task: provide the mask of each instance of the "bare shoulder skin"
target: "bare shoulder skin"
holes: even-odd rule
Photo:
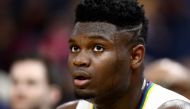
[[[76,101],[72,101],[64,104],[58,107],[57,109],[76,109],[76,107],[78,103],[77,99]]]

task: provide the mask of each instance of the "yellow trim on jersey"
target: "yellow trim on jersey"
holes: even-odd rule
[[[91,103],[90,104],[90,108],[88,109],[93,109],[94,105]]]
[[[152,88],[151,86],[146,95],[146,96],[142,109],[145,109],[148,99],[153,90],[155,86],[156,85],[152,83]]]

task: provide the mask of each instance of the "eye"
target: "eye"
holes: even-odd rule
[[[72,45],[70,48],[71,52],[73,53],[80,52],[80,48],[76,45]]]
[[[101,45],[95,45],[93,49],[93,51],[98,52],[103,52],[104,50],[103,46]]]
[[[32,80],[28,80],[27,83],[28,86],[34,86],[38,83],[36,81]]]

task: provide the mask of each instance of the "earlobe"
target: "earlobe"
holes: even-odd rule
[[[145,53],[145,49],[144,45],[140,44],[136,46],[132,49],[131,56],[131,60],[132,58],[131,63],[132,70],[133,69],[135,69],[139,67],[140,65],[141,67],[142,61],[143,63]]]

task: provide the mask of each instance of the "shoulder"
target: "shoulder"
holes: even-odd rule
[[[57,109],[76,109],[77,105],[79,101],[77,99],[76,101],[72,101],[64,104],[58,107]]]
[[[168,101],[170,100],[177,99],[183,100],[189,102],[189,100],[183,96],[175,92],[165,88],[159,85],[155,84],[156,87],[154,89],[154,93],[153,91],[154,96],[158,96],[158,94],[161,98],[162,97]]]
[[[188,102],[190,102],[188,99],[181,95],[177,93],[167,89],[159,85],[153,83],[153,85],[150,90],[146,93],[144,105],[146,108],[157,109],[159,106],[168,101],[177,99],[182,100]]]

